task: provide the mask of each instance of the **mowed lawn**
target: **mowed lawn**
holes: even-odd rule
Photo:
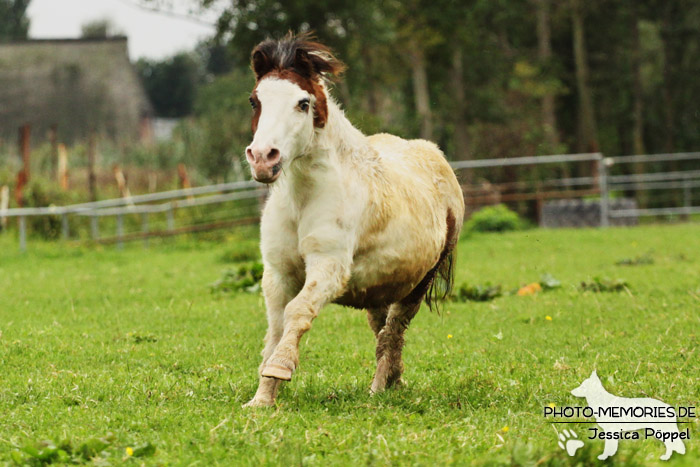
[[[549,273],[562,282],[562,288],[529,296],[509,294],[489,302],[446,303],[440,316],[423,308],[407,333],[405,387],[370,397],[369,388],[374,368],[374,340],[363,311],[333,306],[324,309],[302,341],[300,368],[280,393],[277,408],[252,410],[240,408],[256,391],[259,356],[266,324],[262,299],[256,294],[212,294],[209,287],[228,266],[221,258],[241,241],[242,232],[217,241],[177,240],[143,249],[138,243],[121,251],[30,241],[28,254],[19,254],[15,237],[0,235],[0,463],[12,461],[12,451],[45,440],[68,441],[75,449],[88,439],[110,435],[110,445],[95,463],[121,464],[220,465],[299,464],[310,465],[393,464],[586,465],[602,452],[603,440],[587,441],[589,424],[558,426],[574,429],[587,445],[571,459],[557,446],[555,429],[543,416],[544,406],[586,406],[569,393],[595,369],[609,392],[626,397],[655,397],[673,405],[700,406],[700,224],[601,229],[533,231],[469,236],[460,241],[456,283],[501,284],[507,292]],[[623,441],[608,464],[656,465],[665,448],[659,441]],[[686,456],[674,454],[668,465],[700,465],[700,422],[691,420]],[[579,284],[597,276],[628,281],[627,291],[607,293],[581,292]],[[150,442],[157,449],[153,456],[133,458],[126,452]],[[654,263],[622,267],[615,262],[647,255]]]

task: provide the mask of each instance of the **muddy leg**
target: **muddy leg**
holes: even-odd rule
[[[387,317],[389,307],[387,305],[386,307],[374,308],[367,310],[367,316],[369,324],[374,333],[376,338],[385,325]]]
[[[372,393],[380,392],[391,386],[400,382],[400,378],[403,371],[402,352],[404,341],[404,334],[410,322],[418,311],[420,307],[420,301],[410,303],[398,303],[391,305],[388,312],[386,323],[377,336],[377,368],[371,388]]]

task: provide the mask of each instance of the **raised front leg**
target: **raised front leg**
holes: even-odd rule
[[[270,269],[266,269],[263,276],[262,283],[267,313],[268,327],[265,338],[265,344],[262,354],[262,362],[258,369],[260,376],[259,385],[255,395],[244,407],[250,407],[269,406],[273,405],[281,382],[279,379],[262,376],[263,369],[282,337],[284,326],[284,309],[293,296],[291,286],[284,283],[284,278]]]
[[[316,256],[306,258],[306,281],[301,291],[286,307],[284,311],[284,332],[279,342],[261,372],[262,376],[289,381],[299,362],[299,342],[304,333],[310,329],[313,320],[324,305],[338,296],[344,288],[349,277],[349,267],[333,257]]]

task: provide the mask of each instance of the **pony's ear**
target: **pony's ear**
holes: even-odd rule
[[[317,78],[323,75],[330,75],[339,76],[345,69],[345,65],[335,57],[329,48],[317,42],[313,41],[313,37],[310,33],[299,36],[297,39],[298,46],[296,52],[294,66],[295,71],[300,74],[307,77]]]
[[[345,64],[339,60],[329,52],[324,52],[320,53],[310,53],[309,56],[315,72],[319,74],[327,74],[335,76],[339,76],[346,68]]]
[[[313,64],[310,58],[310,54],[303,48],[300,47],[296,49],[293,68],[295,72],[302,76],[306,78],[311,78],[315,71]]]
[[[253,50],[251,58],[251,67],[255,74],[257,80],[272,70],[273,66],[271,58],[267,52],[265,45],[261,44]]]
[[[591,377],[592,379],[599,380],[599,378],[596,371],[597,370],[593,370],[592,374],[591,372]]]

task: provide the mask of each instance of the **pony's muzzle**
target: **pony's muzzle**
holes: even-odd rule
[[[270,145],[262,147],[252,144],[246,150],[246,157],[251,167],[253,175],[256,181],[264,183],[272,183],[277,179],[281,171],[281,155],[279,149]]]

